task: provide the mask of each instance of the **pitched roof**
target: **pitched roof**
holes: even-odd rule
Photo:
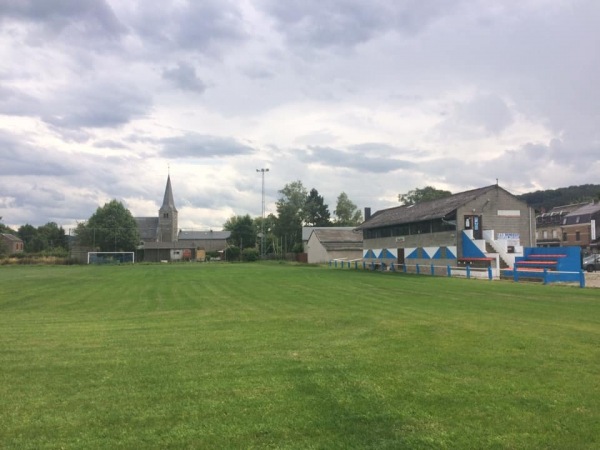
[[[314,235],[319,241],[328,251],[335,250],[361,250],[362,248],[363,239],[362,232],[351,229],[344,229],[348,227],[333,228],[318,228],[314,230],[311,236]]]
[[[458,193],[448,197],[419,203],[412,205],[404,205],[378,211],[372,215],[370,219],[362,223],[357,229],[369,229],[392,225],[397,225],[435,219],[443,218],[460,207],[486,193],[495,189],[503,189],[496,185],[493,185],[485,187]]]
[[[307,227],[302,227],[302,240],[307,242],[309,238],[313,231],[314,230],[329,229],[348,230],[352,230],[356,228],[354,227],[311,227],[305,226]]]
[[[139,233],[141,238],[145,240],[152,239],[156,239],[158,232],[158,224],[159,222],[158,217],[133,217],[137,224]]]
[[[160,210],[167,209],[177,211],[175,207],[173,194],[171,185],[170,176],[171,175],[168,175],[166,187],[162,206],[161,206]]]
[[[318,238],[321,243],[328,242],[357,242],[362,243],[363,238],[361,232],[352,229],[334,228],[318,228],[313,231],[313,234]]]
[[[230,238],[231,232],[229,231],[183,231],[183,230],[179,232],[178,239],[179,241],[184,240],[222,240]]]
[[[592,202],[581,207],[571,212],[565,216],[565,222],[562,224],[569,225],[580,223],[586,223],[591,221],[593,215],[600,212],[600,203],[596,203]]]
[[[1,236],[7,240],[15,242],[22,242],[22,238],[21,240],[18,236],[8,233],[1,233]]]

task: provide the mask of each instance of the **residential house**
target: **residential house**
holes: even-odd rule
[[[564,217],[586,204],[578,203],[568,205],[558,206],[553,208],[547,212],[544,212],[536,216],[536,241],[538,247],[558,247],[563,245],[563,228],[562,228]]]
[[[598,249],[600,234],[600,203],[596,201],[579,207],[563,217],[562,222],[562,246],[578,246],[584,249]]]
[[[18,236],[8,233],[0,233],[0,241],[6,248],[6,253],[11,254],[22,253],[24,250],[24,243]]]

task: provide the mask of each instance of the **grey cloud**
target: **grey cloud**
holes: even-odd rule
[[[120,142],[113,140],[107,139],[109,140],[100,140],[94,143],[94,147],[98,148],[117,149],[124,149],[128,148],[126,145],[121,142]]]
[[[496,95],[479,96],[472,101],[458,106],[457,111],[458,120],[469,124],[473,124],[484,128],[487,132],[496,134],[501,132],[512,123],[514,119],[512,113],[504,101]]]
[[[321,146],[331,144],[339,138],[330,131],[326,129],[322,129],[320,130],[316,130],[310,133],[296,137],[294,141],[299,144],[312,145]]]
[[[119,83],[117,79],[111,82],[99,81],[88,85],[71,88],[62,92],[56,92],[51,103],[52,109],[47,107],[42,116],[43,120],[52,125],[63,128],[76,128],[80,127],[101,128],[120,126],[134,119],[142,117],[147,114],[151,105],[151,99],[149,95],[142,92],[132,85]]]
[[[355,153],[363,154],[367,154],[371,156],[390,157],[395,156],[397,157],[403,155],[409,156],[413,158],[425,156],[426,154],[424,151],[416,149],[404,149],[382,142],[368,142],[349,146],[348,149]]]
[[[0,86],[0,113],[8,115],[25,116],[33,114],[41,108],[41,102],[37,99],[26,93],[18,89]]]
[[[126,31],[125,27],[121,24],[108,3],[102,0],[53,1],[42,0],[30,0],[26,1],[8,1],[0,2],[0,20],[4,22],[11,20],[36,24],[45,35],[63,33],[106,39],[112,39],[117,38]],[[74,40],[71,44],[81,44],[81,42]],[[30,29],[29,32],[35,34],[36,30]]]
[[[263,67],[257,66],[246,67],[246,68],[242,69],[243,73],[252,79],[259,80],[264,80],[273,78],[274,76],[273,72]]]
[[[161,142],[163,146],[162,154],[164,157],[179,158],[207,158],[228,156],[245,155],[254,153],[255,149],[232,138],[195,134],[190,133],[186,135],[162,139]]]
[[[131,18],[130,24],[133,32],[140,36],[148,44],[152,44],[157,47],[183,49],[188,51],[209,54],[222,45],[240,42],[246,36],[244,20],[238,3],[233,1],[219,0],[207,0],[182,3],[176,6],[170,2],[156,3],[150,8],[146,8],[143,3]]]
[[[53,152],[48,149],[42,148],[23,137],[4,132],[0,130],[0,148],[2,148],[2,163],[0,166],[0,175],[5,176],[62,176],[74,171],[64,159],[62,153],[59,157]]]
[[[343,168],[374,173],[388,173],[403,169],[409,169],[415,165],[411,162],[392,158],[368,156],[365,152],[350,151],[343,151],[335,148],[310,146],[308,151],[301,152],[299,156],[302,161],[308,163],[316,163],[334,167]]]
[[[176,68],[170,69],[165,69],[162,74],[163,78],[170,81],[178,88],[185,91],[191,91],[199,93],[203,93],[206,89],[206,85],[202,81],[196,74],[195,68],[190,64],[183,62],[179,62]]]
[[[431,21],[457,7],[458,2],[448,2],[441,0],[408,0],[393,2],[378,0],[369,1],[355,0],[341,2],[334,0],[311,0],[300,2],[283,2],[276,0],[266,0],[260,3],[266,13],[276,20],[277,28],[292,42],[297,44],[321,47],[351,47],[370,40],[391,30],[407,35],[412,35],[426,28]]]
[[[52,92],[44,97],[35,98],[23,92],[17,88],[0,87],[0,113],[19,116],[38,116],[49,125],[64,129],[84,127],[101,128],[118,126],[126,123],[133,119],[141,117],[147,113],[151,105],[151,98],[149,94],[143,93],[133,85],[115,80],[108,82],[101,80],[95,80],[84,85],[71,85],[67,88]],[[72,136],[64,135],[65,139],[78,141],[87,140],[86,136]]]

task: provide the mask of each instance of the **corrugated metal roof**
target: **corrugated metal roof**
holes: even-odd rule
[[[231,231],[183,231],[183,230],[179,232],[178,240],[208,240],[215,239],[213,240],[222,239],[220,240],[228,239],[231,235]]]
[[[321,228],[313,230],[313,235],[318,239],[320,243],[327,251],[358,250],[362,250],[363,238],[362,231],[357,231],[351,228],[343,227],[343,229],[341,228]]]
[[[351,228],[352,229],[330,228],[325,228],[321,229],[315,229],[313,233],[316,237],[322,244],[329,243],[362,243],[363,239],[362,232],[360,231],[355,231]]]
[[[303,241],[307,241],[314,230],[331,229],[348,230],[352,230],[356,228],[354,227],[302,227],[302,239]]]
[[[495,189],[503,189],[496,185],[493,185],[476,189],[455,194],[446,198],[429,201],[407,206],[405,205],[382,210],[378,211],[372,215],[370,219],[364,222],[356,229],[369,229],[387,226],[418,222],[422,221],[442,218],[467,203]]]

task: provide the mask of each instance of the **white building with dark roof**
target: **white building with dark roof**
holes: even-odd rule
[[[334,260],[348,261],[357,260],[362,258],[362,248],[363,240],[361,231],[357,231],[351,228],[346,228],[330,227],[328,228],[314,228],[311,233],[305,246],[305,251],[307,255],[307,262],[312,264],[325,263]]]

